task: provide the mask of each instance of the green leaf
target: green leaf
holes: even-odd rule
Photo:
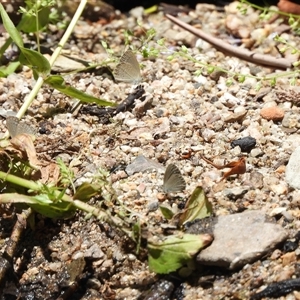
[[[72,204],[67,202],[61,201],[60,202],[53,204],[55,205],[50,205],[30,204],[29,206],[34,210],[44,216],[49,218],[62,219],[67,219],[73,217],[76,211],[76,208],[72,206]]]
[[[182,45],[181,47],[181,51],[186,54],[188,53],[188,50],[186,46]]]
[[[201,219],[210,216],[212,213],[212,206],[210,202],[208,200],[202,188],[200,187],[196,187],[186,204],[183,213],[180,214],[179,221],[179,226],[181,226],[188,222],[194,221],[196,219]]]
[[[215,68],[216,67],[211,66],[210,65],[207,69],[208,74],[212,74],[214,72]]]
[[[273,77],[270,82],[271,86],[275,86],[276,85],[276,81],[277,81],[276,77]]]
[[[159,274],[167,274],[176,270],[185,265],[190,263],[193,258],[201,249],[207,245],[212,241],[212,237],[206,234],[201,235],[185,234],[180,235],[173,235],[169,236],[163,240],[148,240],[148,261],[150,269],[151,270]]]
[[[57,86],[63,86],[64,82],[64,78],[62,76],[58,75],[51,75],[53,76],[48,76],[45,80],[46,83],[54,87]]]
[[[23,195],[24,194],[10,193],[6,193],[4,194],[0,194],[0,202],[1,204],[6,203],[15,203],[13,204],[19,203],[32,204],[36,203],[36,200],[31,197]]]
[[[0,66],[0,77],[6,77],[11,74],[15,72],[21,64],[17,61],[18,62],[10,62],[8,65],[4,66]]]
[[[139,253],[141,244],[141,234],[142,234],[140,221],[137,221],[133,226],[132,228],[133,238],[136,244],[136,253]]]
[[[160,206],[160,209],[164,217],[168,220],[172,218],[174,214],[169,208],[162,206]]]
[[[3,24],[7,32],[9,33],[10,37],[15,43],[18,47],[23,47],[23,42],[21,36],[19,32],[16,28],[13,23],[10,19],[4,8],[0,2],[0,13]]]
[[[228,78],[226,81],[226,86],[228,86],[228,87],[232,85],[233,83],[233,82],[232,78]]]
[[[63,201],[64,200],[59,200],[55,202],[51,201],[46,194],[41,194],[36,196],[30,197],[35,200],[35,204],[29,204],[29,206],[37,212],[47,217],[52,218],[60,219],[61,218],[66,219],[71,217],[75,214],[76,210],[76,209],[71,202]]]
[[[49,7],[44,7],[41,9],[39,9],[38,14],[38,18],[33,14],[31,14],[27,13],[23,14],[22,19],[18,28],[26,33],[33,33],[39,31],[49,23],[50,9]]]
[[[44,74],[45,75],[50,73],[51,68],[49,63],[47,59],[40,53],[36,51],[32,50],[22,47],[20,47],[21,54],[19,59],[22,64],[28,66],[40,74]]]
[[[49,198],[46,194],[42,194],[35,196],[28,196],[20,194],[13,193],[0,194],[0,203],[24,203],[28,205],[37,212],[47,217],[52,218],[64,218],[64,219],[72,217],[76,213],[76,208],[74,207],[72,202],[69,202],[60,200],[54,203]]]
[[[80,91],[70,86],[65,85],[64,79],[61,76],[57,75],[52,75],[54,76],[49,76],[44,82],[61,92],[73,98],[76,98],[83,102],[88,103],[95,103],[100,106],[116,106],[116,104],[112,102],[111,102],[91,96]]]
[[[85,182],[78,187],[75,194],[73,198],[76,199],[80,200],[84,202],[85,202],[89,200],[94,196],[99,193],[100,189],[101,189],[100,185],[95,185]]]
[[[165,44],[165,38],[163,38],[158,40],[157,39],[157,44],[160,46],[164,46]]]
[[[239,83],[243,83],[245,81],[246,77],[245,75],[238,75],[238,81]]]

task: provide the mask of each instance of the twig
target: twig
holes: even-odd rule
[[[142,85],[140,85],[135,88],[134,92],[128,95],[126,99],[119,104],[118,106],[114,107],[104,107],[106,108],[95,106],[83,106],[81,110],[82,113],[87,113],[91,115],[95,115],[99,117],[101,120],[101,124],[105,124],[109,123],[109,119],[112,117],[117,115],[118,113],[123,112],[130,110],[133,106],[136,99],[140,99],[143,101],[142,95],[143,96],[145,92],[145,91]]]
[[[23,210],[22,214],[17,215],[17,220],[15,224],[10,238],[6,245],[5,251],[3,255],[3,256],[0,257],[0,282],[2,283],[7,277],[8,272],[13,272],[12,264],[13,262],[13,257],[15,256],[20,239],[21,235],[24,231],[26,227],[27,219],[32,215],[32,211],[31,208],[26,209],[28,210]]]
[[[221,40],[203,32],[184,22],[166,13],[166,17],[174,23],[186,30],[192,33],[198,37],[213,45],[217,49],[228,55],[242,59],[246,61],[251,62],[255,64],[278,69],[285,70],[289,68],[293,68],[293,65],[296,61],[292,59],[278,58],[253,52],[246,49],[236,47],[224,42]]]
[[[273,283],[266,287],[265,289],[258,293],[252,295],[250,299],[253,300],[259,300],[263,298],[270,297],[276,297],[283,296],[295,290],[299,291],[300,289],[300,278],[295,278],[297,279],[290,279]]]

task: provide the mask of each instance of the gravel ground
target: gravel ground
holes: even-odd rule
[[[100,42],[104,39],[118,57],[125,51],[125,28],[133,31],[133,37],[129,36],[130,46],[137,51],[137,57],[142,66],[143,86],[145,90],[145,101],[137,103],[134,109],[117,114],[109,124],[103,124],[97,117],[80,112],[70,113],[74,101],[44,86],[24,118],[39,129],[47,128],[47,134],[38,135],[36,146],[39,158],[51,160],[59,156],[74,169],[78,183],[93,176],[99,168],[111,171],[110,178],[118,199],[155,233],[162,233],[160,225],[167,223],[158,209],[159,204],[169,207],[175,212],[179,211],[196,186],[202,186],[212,204],[215,216],[232,214],[247,210],[261,210],[286,229],[291,240],[300,229],[299,214],[300,191],[290,188],[285,178],[285,167],[291,154],[299,144],[298,77],[295,86],[290,86],[290,77],[279,77],[279,71],[254,65],[228,56],[171,23],[161,12],[143,17],[141,8],[136,8],[126,16],[117,13],[117,18],[105,25],[80,21],[67,48],[69,56],[99,63],[108,57]],[[238,270],[229,271],[216,267],[200,266],[191,278],[182,281],[176,276],[163,277],[167,282],[148,270],[146,252],[135,255],[135,245],[125,236],[108,224],[87,217],[79,211],[72,219],[54,221],[37,215],[35,231],[28,227],[20,242],[13,263],[14,276],[8,276],[2,291],[2,299],[217,299],[249,299],[251,294],[262,287],[276,281],[299,277],[298,246],[287,253],[280,245],[261,259]],[[260,20],[258,13],[249,9],[245,17],[240,14],[235,3],[223,10],[211,5],[200,5],[181,19],[231,44],[244,46],[261,53],[277,56],[276,42],[269,37],[284,27],[283,21],[279,19],[271,23]],[[135,89],[131,84],[114,82],[107,71],[101,75],[88,73],[71,74],[65,77],[67,83],[96,97],[120,103]],[[9,110],[17,111],[34,85],[30,70],[24,68],[21,72],[1,79],[0,96],[2,116]],[[246,153],[247,173],[220,181],[223,173],[201,159],[201,154],[218,164],[237,160],[242,155],[240,147],[231,147],[231,141],[248,136],[255,138],[257,143],[250,153]],[[187,184],[186,190],[171,198],[163,196],[161,188],[165,166],[171,163],[178,165]],[[134,161],[140,154],[160,164],[161,169],[128,175],[124,168]],[[274,88],[266,81],[261,82],[252,76],[239,83],[233,78],[231,87],[226,84],[232,73],[262,76],[278,73],[278,79]],[[157,48],[158,55],[143,60],[140,50],[147,29],[156,29],[155,38],[142,46]],[[17,216],[1,216],[1,239],[3,246],[10,235]],[[174,56],[173,61],[166,58],[180,50],[184,44],[188,55],[201,62],[195,63],[186,59],[183,54]],[[293,45],[299,45],[299,37],[288,31],[281,35]],[[210,75],[203,63],[226,69],[230,74],[214,70]],[[300,293],[295,291],[278,299],[300,299]],[[155,282],[161,285],[152,287],[157,293],[151,296],[144,294]],[[244,191],[234,198],[230,197],[237,187]],[[159,46],[156,41],[165,37],[165,47]],[[4,117],[0,125],[3,133],[6,127]],[[137,25],[137,19],[141,20],[142,27]]]

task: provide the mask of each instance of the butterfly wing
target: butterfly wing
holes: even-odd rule
[[[172,164],[169,164],[167,168],[164,175],[163,188],[163,190],[165,193],[176,192],[184,190],[186,187],[186,183],[180,172],[180,171],[176,165]]]
[[[8,116],[6,120],[6,125],[8,130],[11,137],[15,137],[17,135],[17,131],[20,120],[17,117],[13,116]]]
[[[20,122],[17,129],[17,135],[22,134],[26,134],[35,135],[37,134],[37,130],[33,127],[23,122]]]
[[[135,55],[134,54],[131,50],[127,50],[123,55],[120,60],[120,62],[116,67],[114,71],[114,77],[116,81],[119,81],[131,83],[137,83],[141,81],[141,76],[140,67]]]
[[[20,134],[27,134],[36,135],[37,132],[35,128],[23,122],[20,122],[20,121],[17,117],[13,116],[8,116],[6,120],[6,124],[11,137],[13,138],[14,137]]]

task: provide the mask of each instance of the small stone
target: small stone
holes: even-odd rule
[[[280,121],[284,118],[284,110],[278,107],[279,106],[275,106],[273,107],[265,107],[261,109],[260,113],[261,117],[267,120]]]
[[[143,15],[144,9],[142,6],[138,6],[140,7],[136,7],[130,10],[129,13],[131,16],[137,19],[141,19]]]
[[[59,272],[59,271],[62,267],[62,263],[60,262],[52,262],[51,264],[50,262],[48,266],[51,271],[55,272]]]
[[[235,199],[241,198],[246,194],[249,188],[247,187],[234,187],[236,188],[226,189],[223,192],[225,196],[232,200],[237,200]]]
[[[102,251],[100,246],[96,244],[93,245],[88,249],[84,252],[84,256],[85,258],[94,259],[99,259],[104,257],[104,255],[103,251]]]
[[[282,254],[281,250],[277,249],[275,249],[272,254],[271,253],[270,259],[275,260],[277,260]]]
[[[263,178],[264,180],[264,176],[259,172],[255,171],[250,173],[250,182],[254,188],[261,189],[263,188],[264,183]]]
[[[225,92],[223,96],[220,97],[220,102],[227,107],[232,108],[234,107],[241,102],[238,98],[227,92]]]
[[[164,193],[158,193],[157,196],[158,201],[162,202],[163,201],[166,199],[166,194]]]
[[[287,252],[291,252],[295,251],[298,247],[298,242],[293,241],[289,240],[285,242],[283,246],[283,251],[287,253]]]
[[[284,183],[280,183],[282,184],[271,184],[270,187],[271,190],[278,195],[282,195],[287,193],[288,192],[288,188],[286,184]]]
[[[271,211],[269,215],[272,217],[279,216],[277,215],[282,215],[283,211],[286,211],[286,208],[284,207],[279,207],[275,208]]]
[[[300,124],[299,123],[299,118],[297,113],[289,112],[285,114],[283,119],[282,122],[282,126],[286,128],[299,128]]]
[[[294,268],[290,268],[290,267],[286,269],[283,268],[281,272],[279,272],[278,276],[277,276],[274,278],[276,282],[288,280],[294,280],[292,279],[291,279],[294,274],[295,271]],[[300,280],[298,279],[293,279],[296,280]],[[284,299],[288,299],[290,298],[286,298]]]
[[[286,180],[288,184],[292,187],[296,189],[300,189],[300,146],[298,146],[292,154],[286,167]]]
[[[286,169],[286,166],[284,165],[282,165],[278,167],[275,171],[275,172],[280,174],[285,173]]]
[[[216,135],[215,131],[212,130],[208,128],[204,128],[201,133],[201,135],[206,142],[210,142]]]
[[[226,115],[225,116],[224,120],[226,123],[230,123],[242,121],[245,116],[246,116],[247,112],[247,110],[245,108],[241,107],[240,106],[238,110],[237,108],[234,112],[235,113],[230,113]]]
[[[231,147],[233,148],[237,146],[239,146],[242,152],[246,152],[248,153],[255,147],[256,143],[256,139],[250,136],[246,136],[248,137],[240,138],[231,142]]]
[[[250,153],[251,157],[259,157],[263,155],[264,154],[261,149],[257,148],[253,149],[252,149]]]
[[[283,210],[282,215],[285,219],[286,221],[291,222],[295,219],[294,218],[290,211],[284,211]]]
[[[159,203],[157,201],[149,203],[147,207],[149,212],[151,212],[156,211],[159,207]]]

